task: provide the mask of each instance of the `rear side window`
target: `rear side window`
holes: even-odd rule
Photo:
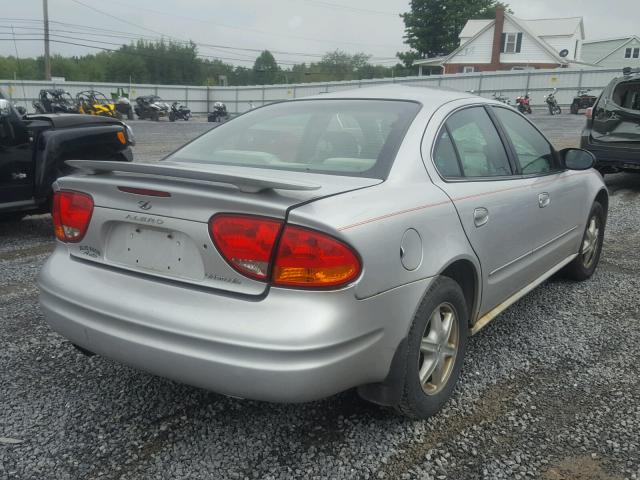
[[[550,144],[543,135],[536,130],[529,122],[520,115],[512,111],[505,108],[495,108],[493,110],[503,126],[514,147],[523,175],[542,174],[555,170],[555,165],[553,149]]]
[[[442,132],[435,153],[436,165],[444,177],[450,176],[438,167],[438,162],[450,172],[456,172],[450,158],[454,149],[454,159],[457,152],[458,168],[464,177],[491,177],[512,175],[512,171],[502,142],[489,116],[483,107],[472,107],[457,112],[450,116],[446,123],[447,138],[442,137]],[[451,149],[447,144],[452,142]],[[448,135],[452,136],[449,140]]]
[[[461,177],[462,174],[456,153],[448,132],[445,127],[444,129],[442,129],[437,141],[434,156],[435,165],[441,175],[444,177],[450,178]]]
[[[167,160],[181,162],[232,165],[278,170],[287,170],[385,179],[391,167],[406,132],[421,107],[417,102],[386,100],[371,100],[327,99],[323,100],[308,100],[278,103],[254,110],[217,127],[171,155]]]

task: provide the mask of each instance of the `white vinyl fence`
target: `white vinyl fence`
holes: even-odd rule
[[[554,88],[558,88],[557,99],[561,105],[569,105],[580,88],[591,88],[591,94],[598,95],[611,79],[623,73],[617,69],[554,69],[544,70],[510,71],[405,77],[353,81],[237,87],[220,87],[106,83],[0,80],[0,88],[15,102],[32,111],[32,102],[37,99],[40,89],[56,87],[63,88],[73,96],[83,90],[94,89],[102,92],[108,97],[119,88],[129,91],[131,99],[143,95],[158,95],[169,103],[176,101],[189,107],[195,113],[203,113],[211,110],[214,101],[224,101],[230,113],[239,113],[269,103],[331,92],[392,83],[426,87],[444,87],[462,91],[473,90],[476,94],[490,98],[495,91],[510,98],[513,105],[516,96],[529,92],[534,106],[544,106],[544,96]]]

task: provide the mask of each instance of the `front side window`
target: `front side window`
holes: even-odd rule
[[[525,119],[520,115],[508,109],[494,107],[494,112],[502,124],[515,149],[517,158],[524,175],[541,174],[547,173],[555,170],[554,152],[551,146],[544,136],[540,133]]]
[[[455,113],[447,120],[446,125],[457,154],[461,172],[464,177],[494,177],[511,175],[512,172],[506,152],[492,121],[483,107],[471,107]],[[434,161],[439,162],[437,153]],[[451,171],[456,171],[450,165]],[[451,161],[446,164],[451,165]]]
[[[253,110],[215,128],[171,155],[166,160],[178,162],[231,165],[256,168],[358,176],[385,179],[389,171],[406,132],[421,107],[417,102],[386,100],[356,100],[328,99],[284,102]]]

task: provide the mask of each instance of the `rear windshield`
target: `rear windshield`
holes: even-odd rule
[[[233,165],[266,169],[301,171],[351,176],[358,176],[385,179],[389,171],[406,131],[420,108],[418,102],[383,100],[327,100],[306,100],[278,103],[254,110],[223,124],[200,137],[169,156],[166,160],[182,162]]]

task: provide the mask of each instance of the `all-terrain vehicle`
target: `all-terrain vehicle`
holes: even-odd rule
[[[162,117],[167,117],[170,109],[169,105],[162,100],[158,95],[149,95],[147,96],[141,96],[136,98],[136,103],[134,107],[135,112],[139,119],[149,119],[157,121]]]
[[[17,220],[28,214],[49,212],[52,193],[52,183],[58,178],[71,173],[72,169],[65,164],[66,160],[91,158],[97,160],[132,161],[133,157],[131,147],[134,143],[134,138],[130,128],[124,123],[114,118],[84,115],[48,114],[37,114],[23,117],[7,99],[0,93],[0,220]]]
[[[570,112],[573,114],[578,114],[580,109],[586,109],[592,107],[596,101],[597,97],[593,95],[589,95],[590,89],[580,89],[577,94],[574,98],[570,107]]]
[[[39,93],[39,100],[32,102],[36,113],[44,114],[45,113],[79,113],[76,103],[72,96],[66,91],[62,89],[57,89],[42,89]]]
[[[115,109],[115,104],[102,93],[95,90],[80,91],[76,96],[76,102],[78,107],[79,113],[111,117],[121,118],[119,112]]]

